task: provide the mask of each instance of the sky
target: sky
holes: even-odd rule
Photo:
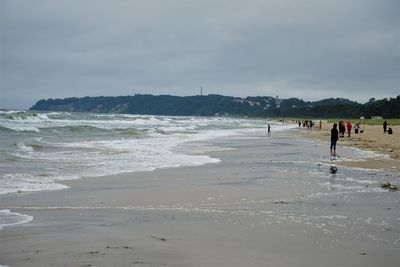
[[[164,94],[184,96],[200,94],[201,85],[205,94],[218,94],[241,97],[250,96],[278,96],[282,98],[295,97],[313,101],[333,97],[342,97],[363,103],[373,97],[377,99],[400,96],[400,1],[394,0],[240,0],[142,0],[84,0],[0,0],[0,108],[30,108],[38,99],[92,96],[113,96],[143,94]]]

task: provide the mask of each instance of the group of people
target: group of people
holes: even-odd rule
[[[339,139],[339,137],[344,137],[346,129],[347,127],[348,137],[350,137],[352,128],[352,124],[349,120],[346,125],[344,121],[342,120],[340,121],[339,122],[339,128],[337,123],[333,123],[333,127],[331,130],[331,141],[330,150],[331,156],[336,156],[336,146],[337,142]],[[384,121],[383,126],[384,135],[385,134],[393,134],[393,132],[392,128],[388,127],[388,125],[387,121]],[[356,134],[364,132],[362,131],[364,130],[360,130],[360,126],[357,122],[354,128]]]
[[[339,138],[344,138],[346,130],[347,130],[348,137],[350,137],[353,126],[351,122],[352,121],[347,121],[347,123],[346,123],[342,120],[340,120],[338,124],[334,123],[333,127],[331,130],[331,144],[330,148],[331,156],[336,156],[336,145]],[[360,124],[356,123],[354,127],[354,131],[357,135],[358,134],[360,130]],[[360,133],[364,132],[363,131],[362,129]]]
[[[311,130],[312,128],[315,124],[312,120],[306,120],[304,121],[298,121],[298,123],[299,127],[303,126],[303,128],[306,128],[307,126],[307,129]],[[322,127],[322,121],[320,120],[318,126],[320,130]]]
[[[340,137],[344,137],[347,128],[348,137],[350,137],[352,128],[353,126],[351,122],[349,121],[345,124],[346,123],[343,120],[339,121],[339,135]],[[355,128],[357,129],[356,133],[358,133],[359,126],[357,123]]]
[[[339,126],[339,128],[337,123],[335,123],[333,124],[333,128],[331,130],[331,141],[330,150],[331,156],[336,156],[336,146],[337,142],[339,139],[339,137],[343,138],[345,134],[347,127],[348,137],[350,137],[352,128],[352,124],[349,120],[345,125],[345,123],[342,119],[340,122],[339,120]],[[356,123],[356,127],[359,127],[358,123],[357,125]]]

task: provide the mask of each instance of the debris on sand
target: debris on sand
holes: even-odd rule
[[[390,191],[398,191],[399,189],[397,185],[392,184],[389,182],[383,182],[381,185],[382,188],[387,189]]]
[[[151,236],[150,235],[151,238],[159,240],[163,242],[167,241],[167,239],[163,237]]]
[[[338,170],[336,166],[331,166],[330,169],[330,173],[335,174],[336,174],[337,170]]]

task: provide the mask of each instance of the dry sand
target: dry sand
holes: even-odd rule
[[[272,137],[258,137],[240,140],[231,137],[229,141],[237,149],[210,153],[223,161],[219,164],[158,170],[151,172],[121,174],[113,176],[81,179],[67,182],[71,189],[48,192],[15,194],[0,197],[0,209],[7,208],[20,213],[35,216],[31,223],[13,227],[7,227],[0,231],[0,263],[12,266],[228,266],[320,267],[339,266],[396,266],[400,260],[399,193],[379,190],[379,180],[382,173],[360,172],[360,177],[368,176],[372,182],[347,191],[352,182],[341,176],[330,176],[324,166],[283,161],[292,158],[303,160],[302,151],[308,151],[302,141],[293,139],[290,135],[279,137],[274,132]],[[315,143],[310,153],[320,154],[327,146]],[[228,146],[226,141],[215,141],[214,146]]]
[[[366,161],[343,162],[337,163],[344,166],[377,169],[382,169],[394,171],[400,171],[400,126],[390,126],[393,130],[393,134],[391,135],[383,133],[383,127],[378,125],[362,125],[363,133],[357,134],[354,133],[354,126],[350,137],[349,138],[346,131],[345,138],[340,138],[337,145],[338,154],[340,154],[340,146],[347,146],[356,147],[361,149],[374,151],[389,155],[391,160],[383,159],[373,159]],[[300,129],[301,136],[312,139],[316,139],[328,143],[330,142],[330,131],[333,124],[324,122],[320,131],[318,128],[318,123],[311,131],[302,127]]]

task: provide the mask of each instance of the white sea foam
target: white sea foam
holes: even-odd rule
[[[386,154],[384,154],[374,151],[365,150],[357,148],[346,148],[352,151],[350,155],[343,156],[338,159],[341,161],[364,161],[370,159],[386,159],[390,158],[390,155]]]
[[[34,151],[33,147],[29,146],[27,146],[23,143],[22,142],[18,142],[16,145],[20,151],[26,152],[30,152]]]
[[[362,179],[357,179],[349,177],[346,177],[345,180],[346,181],[362,184],[370,185],[378,183],[376,182],[378,181],[374,181]]]
[[[7,209],[2,209],[4,210],[0,210],[0,231],[4,227],[15,225],[17,225],[27,223],[33,220],[33,217],[28,215],[24,215],[19,213],[13,212]]]
[[[80,166],[85,166],[85,169],[81,171],[82,176],[95,176],[113,174],[121,172],[140,171],[148,171],[160,168],[199,165],[210,163],[218,163],[219,159],[214,159],[205,155],[185,155],[172,152],[173,148],[181,142],[194,140],[183,136],[166,136],[166,137],[142,139],[88,141],[84,141],[65,143],[57,143],[57,146],[64,147],[64,150],[56,153],[36,153],[35,156],[47,161],[56,163],[63,162],[69,164],[73,164],[80,160]],[[80,155],[77,160],[77,152],[72,152],[68,149],[85,149],[85,153],[79,153]]]
[[[61,115],[71,115],[71,113],[67,112],[50,112],[45,114],[48,116]]]
[[[13,173],[11,174],[6,174],[1,177],[0,182],[0,194],[6,194],[20,192],[42,191],[45,190],[58,190],[68,188],[68,186],[54,182],[57,180],[56,177],[46,176],[38,174],[20,173]]]

